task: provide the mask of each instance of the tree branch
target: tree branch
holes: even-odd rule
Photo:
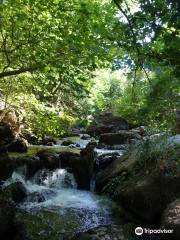
[[[13,70],[5,71],[0,73],[0,78],[8,77],[9,76],[18,75],[23,73],[30,72],[30,73],[42,68],[44,67],[42,66],[31,66],[33,67],[21,68]]]
[[[117,7],[120,11],[125,17],[127,20],[128,24],[132,37],[132,43],[134,46],[136,50],[138,58],[138,62],[140,63],[140,66],[144,72],[147,79],[150,85],[151,83],[151,79],[150,79],[148,74],[146,70],[143,65],[142,58],[141,60],[142,55],[140,50],[137,44],[137,40],[136,33],[134,31],[133,26],[133,22],[132,24],[131,20],[128,15],[123,9],[118,1],[119,0],[114,0],[114,4],[115,3]],[[129,12],[131,17],[132,17],[131,13],[130,13],[126,0],[125,3],[126,7]]]

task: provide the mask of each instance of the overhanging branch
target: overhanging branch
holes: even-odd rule
[[[33,72],[42,68],[44,66],[31,66],[33,67],[21,68],[13,70],[5,71],[4,71],[0,73],[0,78],[2,78],[12,76],[17,75],[28,72]]]

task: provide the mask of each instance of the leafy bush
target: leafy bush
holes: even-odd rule
[[[153,167],[165,167],[170,174],[175,173],[176,173],[180,170],[178,170],[180,163],[180,145],[172,143],[170,143],[169,138],[167,134],[155,134],[141,142],[136,145],[135,148],[137,148],[137,164],[138,162],[137,168],[141,167],[146,168]]]

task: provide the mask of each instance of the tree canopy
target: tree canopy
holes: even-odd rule
[[[59,111],[65,111],[77,117],[85,118],[97,111],[108,109],[116,112],[116,114],[124,115],[134,122],[145,124],[152,121],[170,121],[169,116],[173,120],[174,111],[179,105],[179,93],[180,89],[179,72],[179,49],[180,23],[179,14],[180,6],[179,1],[173,0],[101,0],[80,0],[70,0],[66,1],[58,0],[0,0],[0,90],[1,104],[5,107],[11,106],[24,109],[27,115],[31,112],[29,119],[33,119],[34,113],[47,111],[47,107],[54,109],[56,117]],[[112,74],[116,70],[121,69],[124,74],[107,79],[103,74],[101,69],[107,69],[108,74]],[[45,119],[46,113],[39,118]],[[82,106],[88,107],[87,112]],[[96,69],[100,70],[98,74]]]

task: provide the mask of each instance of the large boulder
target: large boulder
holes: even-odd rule
[[[120,131],[119,131],[115,133],[105,133],[101,134],[99,138],[99,142],[104,144],[111,145],[122,144],[126,144],[131,143],[132,140],[136,140],[141,139],[141,136],[137,133],[134,131],[128,131],[122,130]]]
[[[25,186],[19,181],[12,183],[4,188],[3,189],[3,194],[8,198],[12,200],[16,203],[19,203],[26,197],[27,193]]]
[[[180,238],[180,199],[177,199],[169,205],[168,206],[164,212],[162,216],[161,223],[161,227],[166,229],[170,229],[174,231],[173,232],[172,234],[168,234],[168,239],[171,240],[179,240]]]
[[[19,137],[17,138],[8,145],[7,148],[9,152],[20,152],[24,153],[22,152],[27,152],[28,148],[28,142],[24,139]]]
[[[164,175],[153,175],[149,176],[141,177],[141,179],[135,181],[135,179],[127,184],[125,188],[122,188],[122,186],[119,186],[117,191],[116,200],[128,211],[141,220],[147,223],[152,224],[159,223],[163,211],[169,203],[176,199],[176,198],[180,197],[180,177],[176,176],[172,177]]]
[[[95,124],[92,125],[88,127],[87,132],[89,134],[95,136],[104,133],[115,132],[121,130],[127,130],[129,129],[129,125],[127,121],[123,118],[121,117],[115,116],[110,112],[102,112],[97,118],[95,121]]]
[[[133,169],[137,161],[136,155],[136,151],[133,151],[127,155],[122,156],[118,157],[104,169],[99,172],[96,177],[96,190],[99,192],[101,192],[103,188],[104,187],[105,187],[108,182],[109,182],[115,177],[125,173],[126,172],[131,172]]]
[[[4,153],[5,154],[0,154],[0,180],[5,180],[10,177],[11,177],[12,173],[13,173],[14,165],[15,164],[12,158],[9,157],[8,154]]]

